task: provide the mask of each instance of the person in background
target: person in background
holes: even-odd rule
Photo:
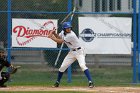
[[[17,72],[17,67],[15,67],[11,64],[9,63],[11,62],[8,62],[6,57],[4,49],[0,48],[0,87],[8,87],[4,84],[9,80],[11,74],[13,74]],[[4,67],[8,68],[10,70],[8,72],[4,71],[3,72]]]

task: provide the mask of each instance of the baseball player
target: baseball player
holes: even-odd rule
[[[7,87],[7,86],[3,84],[8,81],[10,77],[10,74],[14,74],[17,70],[17,68],[10,64],[6,59],[5,52],[4,54],[4,49],[0,49],[0,73],[1,71],[0,76],[0,87]],[[9,68],[9,72],[3,71],[1,70],[5,67]]]
[[[70,51],[69,52],[63,61],[63,62],[60,68],[59,69],[57,80],[53,87],[59,87],[60,81],[62,77],[65,70],[77,59],[80,66],[82,70],[82,72],[83,70],[88,80],[89,84],[89,88],[93,88],[94,86],[93,82],[88,69],[85,62],[85,56],[83,47],[80,45],[79,40],[75,33],[72,30],[72,26],[70,22],[64,22],[62,26],[62,28],[63,30],[58,34],[54,32],[56,31],[52,31],[51,35],[50,33],[48,37],[51,38],[51,39],[59,44],[63,43],[64,42],[68,47],[69,49],[70,47]]]

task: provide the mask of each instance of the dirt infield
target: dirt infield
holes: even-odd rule
[[[95,87],[91,89],[92,88],[82,87],[64,87],[54,88],[42,86],[37,87],[39,86],[11,86],[13,87],[1,88],[0,87],[0,91],[76,91],[80,92],[80,91],[84,92],[88,92],[93,93],[91,92],[96,93],[140,93],[140,87]]]

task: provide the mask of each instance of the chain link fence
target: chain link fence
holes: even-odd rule
[[[0,25],[1,29],[0,40],[0,47],[7,49],[8,49],[7,44],[8,46],[8,31],[7,12],[11,12],[11,18],[17,18],[38,19],[58,19],[59,24],[68,13],[70,9],[69,9],[71,5],[68,3],[72,2],[72,8],[74,4],[74,0],[19,0],[11,0],[11,10],[12,11],[7,11],[7,5],[8,1],[6,0],[1,0],[0,3],[0,17],[1,21]],[[28,69],[32,68],[31,72],[32,71],[44,71],[45,68],[45,71],[50,74],[48,74],[47,82],[52,82],[56,76],[56,73],[53,72],[57,72],[64,58],[68,52],[69,51],[65,44],[62,50],[61,55],[58,61],[59,64],[55,67],[54,68],[54,63],[58,54],[60,48],[59,44],[57,49],[39,48],[11,48],[11,63],[21,65],[23,65],[23,69],[22,67],[21,70],[24,69],[24,65],[29,65],[31,66],[26,68]],[[84,17],[82,16],[89,17],[128,17],[132,18],[133,14],[132,15],[133,10],[132,5],[133,1],[131,0],[78,0],[77,4],[76,5],[78,10],[76,12],[73,19],[73,29],[77,32],[75,32],[78,36],[78,17]],[[99,74],[94,72],[95,67],[98,70],[103,67],[110,67],[114,69],[119,67],[124,66],[125,69],[131,70],[132,62],[132,56],[131,54],[127,55],[119,54],[120,55],[112,54],[88,54],[87,56],[86,54],[86,59],[87,65],[91,71],[93,76],[95,76]],[[73,81],[80,81],[77,79],[77,75],[78,75],[82,77],[85,77],[79,73],[83,73],[80,68],[77,62],[75,62],[72,66],[72,73],[76,73],[73,79]],[[127,79],[131,81],[131,77],[130,75]],[[119,81],[122,83],[129,83],[127,82]],[[62,31],[59,27],[58,32]],[[99,81],[96,77],[95,80]],[[52,76],[52,78],[49,77]]]

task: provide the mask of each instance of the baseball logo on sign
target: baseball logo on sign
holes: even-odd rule
[[[84,29],[80,34],[80,38],[81,37],[83,41],[87,42],[91,42],[95,37],[95,34],[93,30],[89,28]]]
[[[32,23],[29,24],[31,25],[23,25],[25,24],[19,25],[15,25],[13,28],[12,34],[14,34],[15,42],[17,42],[18,45],[23,47],[24,46],[28,45],[29,44],[34,41],[35,42],[37,38],[48,38],[48,36],[51,32],[52,31],[56,30],[56,28],[57,28],[55,23],[53,21],[49,20],[45,22],[41,22],[40,24],[38,23],[36,23],[32,21],[30,20],[32,19],[28,20]],[[39,42],[42,41],[41,39]],[[47,41],[49,40],[44,40]]]

